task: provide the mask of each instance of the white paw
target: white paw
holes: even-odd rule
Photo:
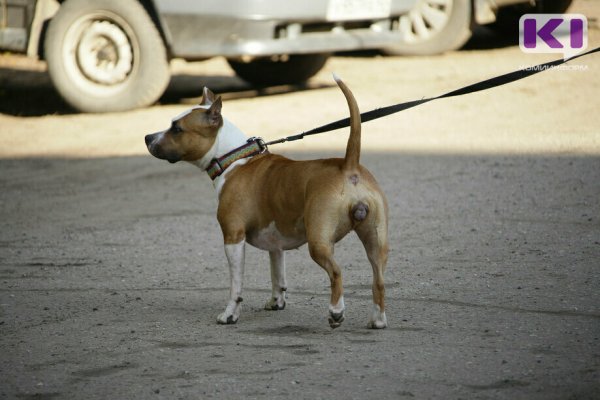
[[[283,296],[278,298],[274,297],[270,298],[265,304],[264,309],[266,310],[270,310],[274,311],[283,310],[285,309],[286,303],[284,298]]]
[[[341,296],[336,305],[329,305],[329,316],[328,320],[331,328],[334,329],[340,326],[345,319],[344,315],[345,307],[344,298],[345,297]]]
[[[238,302],[231,301],[226,308],[224,312],[218,315],[217,319],[217,323],[225,325],[231,324],[235,324],[238,320],[240,315],[241,309],[241,297]]]
[[[331,311],[328,320],[329,323],[331,328],[334,329],[338,328],[342,323],[345,318],[343,310],[342,312],[338,313],[332,313]]]
[[[228,315],[225,313],[221,313],[217,318],[217,323],[223,325],[233,324],[237,323],[237,319],[236,318],[235,320],[233,315]]]
[[[385,313],[380,311],[379,305],[374,305],[368,324],[368,328],[375,329],[382,329],[387,327],[387,319]]]

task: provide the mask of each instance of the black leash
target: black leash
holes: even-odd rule
[[[482,81],[447,93],[436,97],[406,102],[369,111],[361,114],[361,122],[366,122],[396,113],[431,101],[439,99],[458,96],[485,90],[507,84],[525,78],[575,59],[600,51],[600,47],[594,49],[567,59],[561,59],[541,64],[512,72]],[[327,124],[299,134],[264,143],[265,146],[303,139],[306,136],[322,133],[350,126],[350,118],[345,118],[340,120]]]

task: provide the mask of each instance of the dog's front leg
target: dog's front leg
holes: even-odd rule
[[[272,296],[265,305],[265,310],[283,310],[286,305],[285,297],[287,288],[285,269],[285,253],[281,250],[277,251],[273,251],[269,252],[272,287]]]
[[[224,312],[218,316],[217,321],[220,324],[235,324],[238,320],[241,312],[242,292],[242,284],[244,271],[245,253],[245,239],[240,242],[235,244],[225,244],[225,251],[229,266],[230,276],[230,299]]]

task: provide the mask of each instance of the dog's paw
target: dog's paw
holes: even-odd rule
[[[335,329],[339,327],[344,320],[345,319],[343,310],[342,312],[338,313],[330,312],[330,314],[328,320],[329,324],[332,329]]]
[[[344,299],[343,294],[335,305],[329,304],[329,318],[328,320],[331,328],[334,329],[339,327],[344,320],[344,314],[345,306]]]
[[[370,329],[383,329],[387,327],[387,322],[385,321],[369,321],[368,325],[366,326]]]
[[[369,320],[367,327],[371,329],[382,329],[387,327],[387,319],[385,313],[380,311],[380,307],[378,305],[374,305],[374,307]]]
[[[229,325],[237,323],[239,317],[234,317],[234,315],[229,314],[225,313],[221,313],[217,318],[217,323],[221,325]]]
[[[286,306],[286,303],[284,298],[279,298],[273,297],[267,301],[264,307],[265,310],[269,310],[274,311],[284,310]]]
[[[241,304],[243,298],[239,297],[235,300],[231,300],[228,304],[224,312],[220,314],[217,318],[217,323],[219,324],[228,325],[237,323],[241,312]]]

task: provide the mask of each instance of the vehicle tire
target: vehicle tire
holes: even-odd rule
[[[536,2],[535,13],[565,13],[570,6],[573,0],[539,0]]]
[[[166,51],[161,37],[151,18],[140,3],[130,0],[68,0],[63,3],[50,23],[45,40],[45,55],[51,80],[62,97],[75,109],[86,112],[99,112],[122,111],[149,105],[156,101],[163,93],[169,81],[170,73]]]
[[[382,49],[387,55],[433,55],[460,48],[471,37],[471,21],[472,17],[471,0],[418,0],[412,10],[398,19],[397,27],[404,35],[403,41],[391,46]]]
[[[528,4],[509,6],[500,8],[496,16],[496,21],[489,25],[491,28],[504,34],[511,34],[518,38],[519,21],[521,16],[528,13],[562,13],[566,12],[573,0],[538,0],[535,6],[531,6]]]
[[[288,84],[296,84],[304,82],[321,70],[325,64],[329,56],[328,54],[293,54],[288,56],[268,57],[260,57],[248,62],[230,59],[228,61],[229,64],[239,77],[248,82],[257,85],[264,86]]]

